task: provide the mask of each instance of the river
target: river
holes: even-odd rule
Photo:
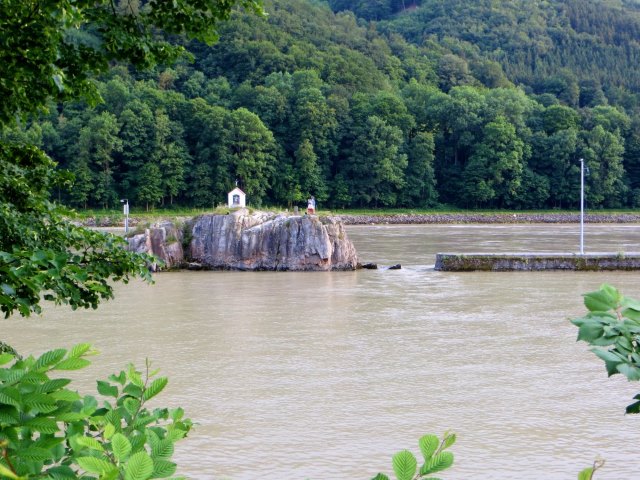
[[[89,369],[75,374],[82,392],[94,391],[93,379],[108,375],[133,361],[142,366],[146,356],[171,380],[158,404],[183,407],[197,424],[189,438],[178,444],[176,456],[181,472],[195,479],[340,480],[372,478],[379,470],[392,475],[391,454],[406,448],[418,455],[417,439],[425,433],[457,432],[458,440],[451,450],[456,458],[453,468],[438,475],[448,480],[491,479],[573,479],[599,455],[607,461],[596,480],[637,478],[640,464],[635,448],[640,442],[640,417],[624,416],[624,409],[640,388],[619,376],[607,378],[603,364],[583,344],[575,342],[577,330],[567,319],[584,313],[580,294],[596,289],[603,282],[613,283],[630,296],[640,297],[640,272],[560,272],[457,273],[433,271],[436,252],[565,252],[578,250],[578,225],[420,225],[412,226],[356,226],[347,228],[361,259],[385,266],[400,263],[403,269],[324,273],[171,272],[157,275],[153,287],[137,282],[116,287],[116,298],[94,311],[71,312],[68,308],[47,306],[41,318],[4,320],[2,337],[24,353],[91,340],[100,351]],[[639,225],[586,225],[585,251],[629,252],[638,250]]]

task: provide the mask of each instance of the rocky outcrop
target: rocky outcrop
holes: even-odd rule
[[[193,220],[187,228],[191,239],[187,255],[190,262],[212,269],[295,271],[355,270],[357,263],[357,256],[355,248],[348,238],[343,225],[338,219],[331,217],[319,217],[314,215],[294,216],[261,212],[251,214],[245,209],[241,209],[229,215],[203,215]]]
[[[130,250],[154,255],[163,261],[162,269],[182,268],[195,269],[305,271],[355,270],[357,265],[357,253],[339,219],[331,217],[298,216],[261,212],[250,214],[247,209],[240,209],[229,215],[203,215],[186,222],[184,232],[169,222],[157,224],[128,239]],[[183,238],[186,234],[188,241],[187,250],[183,253]],[[151,265],[152,269],[157,269],[157,265]]]
[[[182,244],[183,236],[182,230],[178,228],[171,222],[163,222],[154,225],[146,229],[144,233],[135,235],[127,239],[129,245],[129,249],[138,253],[147,253],[153,255],[162,261],[161,269],[171,269],[183,267],[185,261]],[[159,265],[154,263],[149,267],[154,271],[158,270]]]

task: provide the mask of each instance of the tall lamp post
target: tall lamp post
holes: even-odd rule
[[[120,199],[120,202],[123,203],[123,212],[125,216],[125,234],[129,233],[128,232],[129,222],[129,206],[128,199]]]
[[[584,253],[584,172],[584,159],[580,157],[580,162],[581,184],[580,207],[580,254],[583,255]]]

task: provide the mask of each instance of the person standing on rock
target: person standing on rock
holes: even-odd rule
[[[316,201],[314,196],[311,196],[308,200],[307,214],[311,215],[314,214],[315,214],[316,205]]]

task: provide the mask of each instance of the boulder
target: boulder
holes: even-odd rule
[[[194,219],[188,226],[188,234],[191,238],[187,255],[190,261],[212,269],[302,271],[354,270],[357,264],[357,255],[354,246],[348,238],[342,222],[338,218],[309,215],[298,216],[261,212],[249,213],[248,209],[240,209],[228,215],[203,215]]]

